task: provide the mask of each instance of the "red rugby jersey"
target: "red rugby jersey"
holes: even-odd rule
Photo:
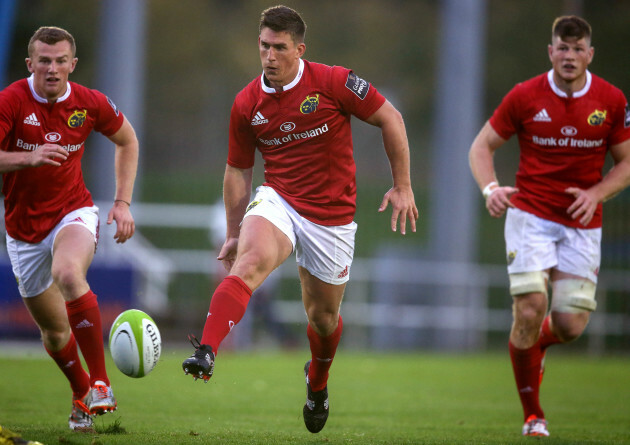
[[[589,188],[601,180],[605,157],[609,147],[622,142],[630,138],[630,124],[626,99],[621,91],[609,83],[587,71],[587,81],[585,87],[570,98],[553,83],[553,70],[517,85],[508,93],[490,119],[490,124],[502,138],[506,139],[517,133],[520,149],[520,159],[515,186],[520,190],[510,198],[516,207],[546,219],[573,227],[585,228],[576,220],[572,220],[566,210],[575,199],[563,191],[569,187]],[[587,228],[596,228],[602,226],[602,207],[601,202]]]
[[[6,230],[12,238],[31,243],[42,241],[66,214],[79,208],[94,205],[91,196],[84,183],[80,162],[84,152],[84,143],[91,131],[95,130],[107,136],[113,135],[123,125],[123,115],[105,95],[69,81],[67,92],[53,104],[36,94],[32,86],[32,77],[20,80],[10,85],[0,93],[0,149],[6,151],[32,151],[46,142],[58,144],[68,151],[69,155],[59,168],[46,165],[35,168],[27,168],[3,174],[2,192],[4,196]]]
[[[320,225],[343,225],[352,222],[356,207],[356,187],[351,128],[351,114],[365,121],[382,106],[385,100],[372,85],[354,74],[351,70],[300,60],[300,68],[296,79],[279,92],[265,85],[264,74],[251,82],[236,96],[231,113],[229,139],[228,166],[245,169],[254,166],[256,148],[260,151],[264,160],[265,174],[264,184],[271,187],[286,200],[300,215]]]

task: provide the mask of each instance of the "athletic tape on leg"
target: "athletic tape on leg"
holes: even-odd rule
[[[597,305],[595,300],[596,286],[592,281],[585,279],[561,279],[552,283],[553,292],[552,296],[551,309],[554,311],[568,313],[591,312],[595,310]]]
[[[513,296],[537,292],[543,293],[546,297],[548,293],[547,288],[548,273],[545,271],[536,271],[534,272],[526,272],[509,274],[510,286],[510,294]]]

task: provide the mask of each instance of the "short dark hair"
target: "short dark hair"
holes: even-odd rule
[[[263,28],[269,28],[276,32],[288,32],[295,43],[303,43],[306,30],[306,25],[299,13],[291,8],[283,5],[278,5],[267,9],[262,12],[261,15],[259,27],[259,32],[261,32]]]
[[[578,40],[585,38],[590,41],[591,40],[592,30],[588,22],[582,18],[574,15],[570,15],[568,16],[562,16],[555,19],[552,28],[552,39],[557,36],[564,40],[568,38],[574,38]]]
[[[34,51],[34,45],[37,40],[49,45],[53,45],[61,41],[67,41],[70,43],[72,55],[74,57],[76,53],[76,46],[74,38],[69,32],[61,28],[52,26],[41,26],[34,34],[31,38],[28,45],[28,54],[30,58]]]

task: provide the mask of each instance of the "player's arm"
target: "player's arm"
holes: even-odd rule
[[[38,167],[44,165],[60,166],[62,162],[66,160],[68,156],[68,152],[59,145],[47,143],[39,146],[36,150],[32,151],[8,152],[0,150],[0,173],[5,173],[26,168]]]
[[[240,225],[245,213],[250,199],[253,176],[253,168],[241,169],[227,165],[224,176],[223,196],[226,215],[226,240],[221,250],[217,259],[223,262],[226,270],[230,271],[236,257],[237,244],[240,233]]]
[[[49,165],[58,167],[68,158],[68,152],[60,146],[56,144],[44,143],[32,151],[5,151],[0,148],[0,174],[2,174],[27,168],[38,167],[44,165]],[[16,102],[16,98],[10,99],[12,94],[7,92],[7,90],[3,90],[0,94],[0,142],[4,141],[12,130],[16,122],[19,106]]]
[[[108,137],[115,145],[115,166],[116,184],[115,199],[112,207],[108,214],[107,225],[116,220],[117,229],[114,237],[117,243],[123,243],[127,240],[132,237],[135,231],[135,223],[130,211],[130,206],[132,201],[133,189],[137,171],[139,152],[139,144],[133,127],[125,117],[121,128],[115,133]]]
[[[393,186],[385,195],[378,211],[383,212],[391,202],[392,206],[391,229],[395,232],[400,218],[400,231],[403,236],[406,232],[406,220],[409,219],[412,231],[416,232],[416,221],[419,215],[415,202],[414,195],[411,185],[410,172],[410,159],[409,146],[405,126],[402,116],[388,100],[365,121],[370,124],[381,128],[383,143],[390,165],[393,181]]]
[[[490,123],[486,122],[474,140],[469,151],[469,160],[471,171],[486,200],[486,206],[491,216],[499,218],[504,214],[508,207],[513,207],[509,199],[512,194],[518,191],[516,188],[507,186],[500,186],[496,177],[493,158],[496,150],[506,142],[492,127]]]
[[[567,188],[565,191],[576,198],[567,211],[575,221],[578,217],[580,223],[585,226],[589,224],[600,202],[604,202],[613,197],[630,185],[630,138],[622,143],[610,146],[609,149],[614,162],[613,168],[605,175],[601,181],[590,188],[585,190],[574,187]]]

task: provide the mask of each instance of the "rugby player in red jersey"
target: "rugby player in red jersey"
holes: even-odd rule
[[[96,296],[85,279],[98,242],[99,211],[84,183],[81,166],[87,137],[94,130],[108,137],[115,145],[116,190],[113,205],[108,214],[107,223],[116,222],[117,228],[114,238],[122,244],[133,235],[135,228],[130,206],[138,159],[138,142],[132,125],[105,95],[68,80],[77,63],[75,40],[70,33],[58,27],[40,27],[29,41],[26,64],[31,76],[13,83],[0,93],[0,171],[3,176],[2,191],[4,198],[7,249],[23,301],[40,329],[44,346],[69,381],[73,394],[73,406],[69,421],[70,429],[92,428],[92,416],[115,410],[117,406],[106,371],[101,318]],[[82,368],[77,343],[87,364],[89,374]]]
[[[630,184],[630,114],[626,99],[620,90],[587,70],[595,51],[591,44],[591,27],[583,18],[563,15],[554,21],[548,53],[552,67],[548,72],[516,85],[506,96],[474,140],[469,153],[472,172],[483,194],[490,215],[498,218],[507,212],[505,224],[505,240],[514,318],[509,339],[509,348],[516,384],[524,414],[523,436],[548,436],[547,422],[539,401],[539,392],[546,348],[552,344],[570,342],[582,334],[596,305],[595,292],[600,260],[602,204]],[[493,153],[515,134],[519,137],[520,159],[514,187],[499,185],[495,175]],[[614,159],[614,167],[602,177],[602,171],[607,153]],[[551,285],[551,303],[548,310],[548,285]]]
[[[304,368],[307,385],[307,401],[303,408],[303,416],[307,429],[315,434],[323,428],[329,413],[327,386],[328,375],[342,332],[341,303],[346,283],[349,279],[354,252],[356,188],[350,120],[352,115],[381,128],[384,146],[392,171],[393,185],[383,198],[379,211],[392,204],[391,229],[405,234],[408,219],[413,232],[418,215],[410,180],[410,158],[405,126],[400,113],[369,83],[348,69],[337,66],[333,67],[304,60],[306,26],[298,12],[284,6],[276,6],[263,11],[259,26],[258,46],[263,73],[238,93],[232,107],[229,134],[229,150],[224,180],[224,196],[227,224],[226,240],[218,256],[230,273],[213,293],[201,340],[194,354],[183,362],[184,372],[207,381],[213,373],[214,361],[220,343],[244,314],[251,294],[276,267],[280,266],[295,250],[302,290],[302,298],[308,320],[307,333],[312,356]],[[260,151],[264,160],[265,180],[250,201],[255,150]]]

